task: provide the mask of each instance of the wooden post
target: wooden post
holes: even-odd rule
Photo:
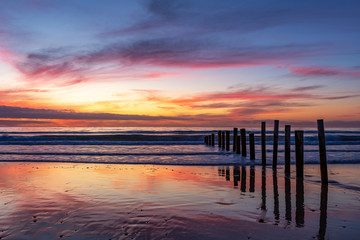
[[[303,175],[304,159],[304,154],[303,135],[303,131],[295,131],[295,137],[296,155],[296,178],[299,179],[303,179]]]
[[[221,145],[221,137],[222,133],[219,129],[218,134],[218,146],[220,149]]]
[[[215,146],[215,134],[211,134],[211,146]]]
[[[240,143],[241,141],[240,136],[237,136],[237,140],[236,145],[237,143],[236,149],[236,153],[239,154],[240,154]]]
[[[233,152],[236,152],[237,142],[236,144],[237,140],[237,134],[238,130],[239,129],[235,128],[233,130]]]
[[[208,136],[205,136],[204,139],[205,144],[208,145]]]
[[[222,149],[225,149],[225,131],[222,131]]]
[[[246,157],[247,154],[246,149],[246,131],[243,127],[241,130],[240,128],[241,137],[242,151],[241,149],[242,155],[242,156]]]
[[[267,123],[263,122],[261,124],[261,141],[262,157],[262,165],[265,166],[266,164],[266,124]]]
[[[291,138],[290,140],[291,134],[291,126],[289,125],[285,125],[285,175],[286,177],[290,177],[290,170],[291,148]]]
[[[272,166],[273,170],[276,170],[277,166],[277,162],[278,146],[278,138],[279,124],[279,120],[274,120],[274,124],[273,143],[273,161]]]
[[[230,149],[230,131],[226,131],[226,150],[229,151]]]
[[[318,120],[317,121],[318,133],[319,149],[320,159],[321,177],[321,182],[324,184],[328,184],[328,175],[327,168],[326,149],[325,138],[324,123],[322,119]]]
[[[255,142],[254,133],[250,133],[249,136],[250,152],[250,160],[255,160]]]

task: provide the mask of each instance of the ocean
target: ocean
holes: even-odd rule
[[[233,130],[229,128],[216,128],[160,127],[155,128],[145,127],[115,127],[11,127],[7,128],[1,127],[0,132],[0,161],[5,162],[68,162],[126,164],[190,165],[261,165],[260,128],[247,129],[247,133],[255,133],[255,140],[256,160],[252,161],[247,157],[243,157],[232,152],[232,144],[229,152],[219,149],[215,143],[215,147],[206,146],[203,140],[204,136],[214,133],[216,136],[218,130]],[[337,163],[352,164],[360,163],[360,129],[326,129],[327,160],[329,164]],[[314,164],[319,163],[318,140],[316,129],[304,130],[305,164]],[[267,163],[271,165],[272,157],[273,132],[269,129],[266,140],[267,150]],[[278,164],[284,164],[284,131],[279,131],[279,143]],[[295,162],[294,130],[292,131],[291,146],[291,162]]]

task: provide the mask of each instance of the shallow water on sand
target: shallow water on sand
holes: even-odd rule
[[[275,175],[270,168],[264,169],[260,166],[179,166],[69,163],[0,163],[0,239],[189,239],[322,239],[356,239],[360,232],[360,191],[358,183],[359,165],[329,165],[329,177],[331,181],[328,188],[322,188],[319,182],[319,171],[317,165],[306,165],[303,185],[293,178],[286,180],[280,167]],[[295,176],[293,165],[291,176]]]

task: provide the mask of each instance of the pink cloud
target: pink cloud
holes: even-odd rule
[[[356,71],[348,69],[344,69],[339,67],[333,66],[305,66],[303,67],[291,67],[289,68],[290,72],[300,75],[315,76],[343,76],[356,77],[360,77],[360,71]]]
[[[160,78],[166,76],[170,76],[179,75],[182,73],[174,72],[167,72],[151,71],[153,72],[146,73],[142,75],[143,77],[148,78]]]

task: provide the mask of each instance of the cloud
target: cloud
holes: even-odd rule
[[[191,119],[184,117],[157,116],[139,115],[118,114],[106,113],[83,113],[68,111],[61,111],[49,109],[44,109],[26,108],[7,106],[0,106],[0,118],[11,118],[34,119],[60,119],[67,120],[65,119],[78,120],[141,120],[145,121],[162,120],[191,120]]]
[[[0,126],[6,127],[10,127],[27,126],[43,126],[51,123],[52,122],[46,121],[42,121],[24,120],[4,120],[0,119]]]
[[[179,75],[182,73],[174,72],[165,72],[153,71],[148,73],[142,74],[143,77],[148,78],[160,78],[166,76],[172,76]]]
[[[323,77],[332,77],[336,76],[353,77],[359,78],[360,76],[360,71],[349,69],[342,68],[335,66],[305,66],[301,67],[290,67],[289,70],[293,73],[299,75],[311,76],[316,77],[316,76]]]
[[[299,92],[312,90],[319,89],[324,87],[324,85],[313,85],[309,86],[299,87],[291,89],[291,91],[295,92]]]

